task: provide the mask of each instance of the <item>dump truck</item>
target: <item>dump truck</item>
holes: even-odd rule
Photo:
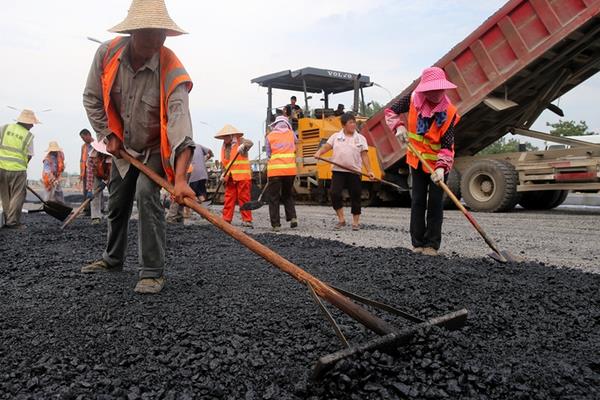
[[[336,70],[308,67],[296,70],[285,70],[252,79],[251,82],[267,88],[267,112],[265,122],[266,127],[273,121],[276,115],[285,105],[273,106],[273,90],[276,89],[304,93],[304,112],[297,116],[298,121],[296,158],[298,173],[294,186],[297,199],[301,201],[324,203],[328,201],[328,189],[332,178],[331,165],[315,160],[314,155],[320,146],[325,143],[330,136],[342,129],[340,117],[329,105],[331,95],[353,91],[354,98],[353,111],[358,114],[356,122],[364,122],[367,118],[360,116],[365,110],[364,89],[373,85],[369,77],[361,74],[351,73]],[[380,184],[362,177],[362,199],[365,204],[369,204],[381,189]],[[368,154],[375,177],[380,179],[382,174],[376,149],[370,144]],[[320,94],[323,107],[310,110],[308,104],[313,94]],[[331,157],[331,151],[322,155],[326,158]]]
[[[529,209],[549,209],[561,205],[570,190],[585,191],[600,191],[600,145],[569,138],[563,138],[531,130],[531,126],[544,110],[548,109],[562,116],[563,111],[552,102],[597,73],[600,68],[600,0],[511,0],[468,36],[434,64],[444,70],[450,80],[459,87],[448,94],[463,116],[455,131],[455,167],[449,178],[448,185],[472,210],[492,212],[510,210],[518,204]],[[396,181],[406,187],[410,186],[409,171],[405,161],[405,149],[386,125],[383,110],[366,121],[361,132],[376,149],[386,179]],[[476,154],[506,134],[517,134],[562,144],[569,148],[553,150],[509,153],[490,156]],[[387,105],[412,92],[419,80],[415,80]]]

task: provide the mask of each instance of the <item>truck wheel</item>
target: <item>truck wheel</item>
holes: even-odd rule
[[[455,196],[460,200],[461,198],[461,191],[460,184],[461,178],[460,174],[456,169],[452,169],[449,174],[446,184]],[[444,209],[457,209],[455,203],[447,196],[444,191],[443,199]]]
[[[565,190],[546,190],[544,191],[532,191],[524,192],[519,203],[523,208],[530,210],[548,210],[556,207],[563,203],[569,192]]]
[[[461,180],[461,190],[462,196],[468,206],[474,211],[493,212],[499,212],[512,210],[519,201],[521,197],[517,191],[518,175],[513,165],[506,161],[489,159],[485,159],[476,161],[465,171]]]

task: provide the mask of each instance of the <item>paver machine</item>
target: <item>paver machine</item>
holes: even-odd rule
[[[297,199],[304,201],[325,203],[327,199],[327,190],[330,184],[332,174],[330,165],[315,159],[314,155],[318,148],[334,133],[339,132],[342,128],[340,117],[335,115],[335,110],[330,107],[330,96],[353,91],[354,97],[352,110],[357,116],[357,121],[359,125],[367,119],[364,115],[366,108],[363,89],[373,85],[368,76],[332,70],[309,67],[293,71],[287,70],[278,72],[252,79],[251,82],[267,88],[267,100],[266,127],[275,119],[278,107],[273,105],[273,89],[277,89],[304,93],[304,109],[302,114],[298,116],[298,143],[296,155],[298,174],[295,184]],[[362,177],[363,189],[362,198],[365,203],[372,201],[379,187],[379,182],[371,182],[368,178]],[[373,146],[369,146],[368,154],[373,171],[377,179],[381,179],[382,173],[376,150]],[[320,94],[323,107],[310,110],[308,103],[313,94]],[[327,158],[331,153],[323,155]]]

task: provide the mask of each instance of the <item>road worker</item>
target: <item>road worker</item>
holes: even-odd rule
[[[227,124],[215,135],[215,138],[224,140],[221,150],[221,160],[223,171],[221,178],[224,182],[225,188],[223,215],[224,220],[230,223],[232,222],[236,203],[241,207],[245,203],[251,201],[251,190],[252,180],[251,170],[248,158],[248,151],[253,145],[252,141],[243,138],[243,133],[239,130],[231,125]],[[253,228],[252,215],[251,211],[247,210],[241,210],[242,223],[242,227]]]
[[[40,123],[32,110],[24,109],[14,123],[0,127],[0,198],[2,203],[4,228],[21,229],[25,227],[21,222],[22,208],[26,198],[27,174],[28,164],[33,155],[33,135],[30,131],[34,125]]]
[[[448,81],[443,70],[437,67],[424,69],[419,83],[412,93],[401,98],[392,104],[385,112],[387,124],[402,142],[410,142],[417,151],[421,153],[430,166],[434,169],[434,173],[430,175],[427,169],[411,151],[407,151],[406,160],[409,165],[412,179],[412,194],[410,231],[414,252],[432,256],[437,255],[441,244],[443,215],[443,190],[438,184],[441,180],[446,180],[454,162],[454,129],[460,118],[456,108],[447,96],[447,91],[457,87],[452,82]],[[403,125],[398,117],[401,113],[408,113],[407,126]]]
[[[91,172],[86,175],[86,180],[84,183],[86,189],[91,195],[97,188],[104,187],[109,180],[112,161],[112,156],[106,149],[106,143],[95,140],[91,144],[92,149],[86,159],[86,171]],[[97,224],[101,223],[103,206],[103,191],[101,191],[91,200],[91,218],[92,224]]]
[[[267,167],[268,187],[265,191],[265,195],[269,203],[269,211],[271,226],[274,231],[279,231],[281,226],[280,217],[280,202],[284,205],[286,221],[290,222],[290,227],[295,229],[298,225],[295,206],[293,187],[295,178],[297,173],[296,160],[296,138],[292,126],[289,121],[285,116],[278,116],[270,126],[271,130],[267,135],[266,139],[266,151],[268,159]]]
[[[336,165],[332,166],[331,195],[332,205],[338,218],[338,223],[334,226],[335,230],[343,229],[346,225],[343,209],[342,191],[346,188],[350,194],[351,206],[351,212],[353,219],[352,230],[356,231],[360,230],[359,220],[361,212],[361,178],[359,174],[364,166],[368,175],[371,179],[375,179],[368,156],[368,145],[365,137],[357,132],[356,118],[352,112],[347,112],[340,117],[343,127],[341,131],[331,135],[325,144],[314,154],[316,158],[333,149],[331,160],[345,168]]]
[[[100,45],[92,63],[83,97],[83,102],[91,124],[99,139],[105,142],[107,151],[113,155],[109,189],[108,220],[108,240],[102,258],[82,268],[82,273],[108,272],[122,269],[126,256],[128,227],[134,200],[138,202],[138,255],[141,266],[135,293],[159,293],[165,285],[166,222],[164,212],[160,202],[160,187],[121,157],[119,152],[126,150],[160,175],[165,176],[174,186],[173,199],[180,203],[187,197],[194,198],[195,194],[188,184],[186,173],[193,155],[194,146],[188,96],[192,82],[184,67],[173,52],[164,46],[166,37],[186,34],[169,16],[163,0],[133,0],[125,20],[109,31],[124,34]]]
[[[86,182],[93,179],[93,172],[87,168],[88,164],[88,158],[92,150],[92,146],[93,138],[91,132],[87,129],[83,128],[79,133],[80,138],[82,139],[83,143],[80,150],[80,173],[79,180],[82,185],[82,191],[84,200],[91,196],[91,192],[87,188]],[[90,215],[90,206],[88,205],[85,209],[86,215]]]
[[[56,141],[51,141],[47,150],[45,158],[43,160],[43,166],[42,179],[47,195],[47,201],[54,201],[62,203],[64,202],[64,197],[62,189],[61,178],[65,168],[64,155],[62,148],[61,149]]]

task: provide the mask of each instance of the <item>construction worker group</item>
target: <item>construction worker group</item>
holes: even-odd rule
[[[182,204],[186,198],[206,200],[206,161],[213,156],[212,151],[194,142],[189,105],[189,93],[194,85],[183,64],[164,44],[167,37],[186,33],[170,18],[163,0],[133,0],[125,20],[108,31],[123,34],[100,45],[93,59],[83,94],[83,104],[96,139],[85,129],[78,134],[83,141],[80,159],[80,178],[84,198],[93,198],[90,212],[93,223],[100,223],[102,216],[102,189],[107,185],[109,194],[106,216],[108,234],[105,248],[96,260],[82,267],[81,272],[86,274],[119,271],[123,268],[127,249],[129,221],[135,199],[138,212],[138,237],[139,279],[134,290],[139,293],[159,293],[165,285],[166,222],[181,222]],[[439,68],[429,68],[424,71],[419,85],[412,94],[401,99],[386,111],[386,121],[401,141],[409,141],[423,154],[435,171],[430,180],[425,168],[414,155],[408,154],[407,159],[413,176],[410,232],[415,252],[435,255],[441,244],[442,196],[436,182],[445,179],[452,166],[454,151],[453,130],[460,118],[444,91],[455,87]],[[284,205],[285,219],[291,228],[298,227],[293,188],[296,175],[297,118],[301,117],[293,100],[291,106],[274,119],[267,129],[265,144],[268,159],[266,170],[268,180],[260,197],[268,200],[271,227],[275,232],[281,229],[280,204]],[[338,219],[334,229],[342,229],[346,226],[341,193],[346,188],[351,196],[352,230],[360,230],[360,178],[355,172],[364,168],[371,179],[375,177],[368,160],[366,138],[357,132],[356,119],[352,113],[340,113],[343,129],[330,137],[314,156],[319,157],[332,150],[331,161],[346,168],[334,167],[331,188],[332,204]],[[33,136],[30,131],[39,121],[31,110],[24,110],[14,123],[0,127],[0,190],[5,228],[21,228],[21,210],[25,200],[28,164],[33,154]],[[253,228],[252,212],[241,207],[251,201],[252,171],[248,154],[254,144],[238,129],[228,123],[214,136],[222,141],[220,156],[222,166],[221,183],[224,187],[223,220],[232,223],[236,204],[240,207],[242,227]],[[43,167],[43,182],[49,199],[62,202],[61,176],[65,167],[64,154],[57,142],[52,140],[47,149]],[[123,158],[127,153],[173,184],[172,205],[166,220],[160,193],[161,187]],[[408,131],[397,118],[400,113],[408,113]]]

